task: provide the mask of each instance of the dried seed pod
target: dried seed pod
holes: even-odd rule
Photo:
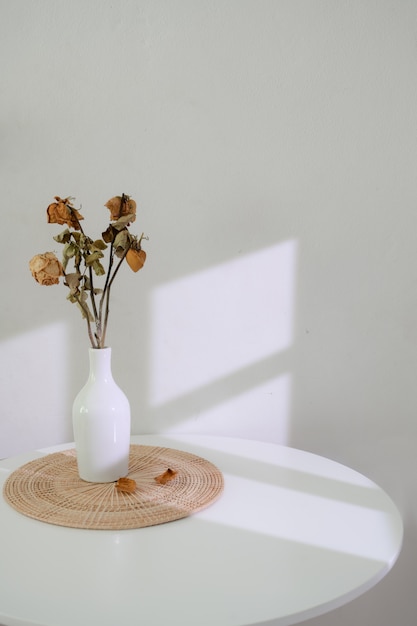
[[[143,266],[145,262],[146,258],[146,254],[144,250],[137,250],[130,248],[127,253],[126,258],[127,262],[131,269],[135,272],[139,271]]]

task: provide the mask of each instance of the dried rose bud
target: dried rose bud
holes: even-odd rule
[[[127,478],[128,477],[122,477],[117,480],[116,485],[117,490],[124,492],[130,493],[134,492],[136,488],[136,484],[135,480]]]
[[[122,217],[129,215],[131,215],[131,222],[135,221],[136,217],[136,202],[127,195],[121,196],[116,196],[110,199],[105,205],[110,211],[110,221],[116,221]]]
[[[62,265],[54,253],[50,252],[45,252],[47,253],[35,255],[29,262],[29,267],[32,274],[36,281],[42,285],[47,285],[47,286],[59,283],[59,278],[64,275],[63,269]]]
[[[145,262],[146,258],[146,254],[144,250],[137,250],[130,248],[126,254],[126,258],[127,262],[131,269],[135,272],[139,271],[143,266]]]
[[[164,485],[168,482],[174,479],[178,472],[169,468],[164,472],[164,473],[156,477],[155,476],[155,481],[162,485]]]
[[[56,195],[55,199],[56,201],[48,206],[47,211],[48,223],[55,223],[63,225],[65,224],[75,230],[82,230],[79,221],[84,219],[82,215],[71,205],[70,198],[62,199]]]

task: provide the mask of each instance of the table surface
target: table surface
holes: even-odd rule
[[[287,626],[316,616],[345,604],[369,589],[386,575],[395,562],[401,547],[403,528],[399,513],[389,496],[370,480],[349,468],[311,453],[272,444],[240,439],[176,435],[162,436],[144,435],[132,437],[132,443],[170,447],[192,452],[212,462],[224,473],[225,488],[221,498],[205,510],[184,519],[157,526],[125,531],[82,530],[51,525],[27,517],[17,512],[0,497],[0,624],[7,626],[72,626],[76,624],[94,626],[130,626],[135,623],[150,626],[245,626],[270,623],[276,626]],[[12,470],[35,458],[73,446],[69,444],[38,451],[0,462],[0,488]]]

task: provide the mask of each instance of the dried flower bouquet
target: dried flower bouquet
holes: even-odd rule
[[[39,284],[48,286],[58,284],[62,275],[64,284],[69,288],[68,300],[78,306],[87,323],[88,334],[92,348],[104,348],[108,321],[110,296],[112,285],[125,258],[132,271],[136,272],[142,268],[146,259],[146,254],[142,247],[142,241],[147,238],[143,234],[139,237],[130,233],[129,226],[136,218],[136,202],[126,195],[112,197],[105,205],[110,210],[110,224],[99,239],[93,239],[86,235],[81,225],[84,218],[73,205],[71,197],[62,199],[56,195],[55,201],[47,207],[47,223],[66,225],[66,229],[54,237],[55,241],[63,245],[62,263],[52,251],[34,255],[29,264],[32,275]],[[104,283],[103,288],[97,288],[94,284],[95,278],[103,276]],[[108,249],[108,258],[107,269],[102,265],[105,249]],[[74,271],[68,272],[67,268],[71,260]]]

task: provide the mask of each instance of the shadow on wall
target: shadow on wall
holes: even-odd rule
[[[288,240],[159,286],[152,292],[150,310],[149,379],[146,388],[149,392],[146,431],[151,432],[185,431],[259,438],[286,444],[288,438],[291,404],[291,374],[289,370],[290,352],[293,345],[297,248],[296,240]],[[133,421],[133,432],[144,432],[142,415],[137,425]]]
[[[71,350],[67,323],[59,322],[39,327],[2,340],[0,346],[0,378],[3,404],[0,427],[0,458],[5,457],[38,447],[72,439],[71,423],[63,419],[63,407],[71,406],[72,401],[69,388],[68,367]]]

